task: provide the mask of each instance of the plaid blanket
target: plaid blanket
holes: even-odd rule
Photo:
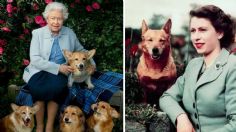
[[[16,104],[21,106],[25,105],[26,106],[31,106],[32,108],[33,104],[33,100],[29,90],[29,88],[27,84],[26,84],[22,86],[21,86],[20,90],[17,96],[16,97],[16,102],[15,102]]]
[[[95,72],[92,77],[91,79],[93,84],[95,87],[92,89],[90,89],[86,88],[86,85],[82,85],[77,83],[74,83],[72,87],[69,89],[69,93],[65,101],[61,107],[61,111],[62,110],[67,106],[71,104],[73,103],[71,102],[76,102],[76,105],[79,105],[87,115],[90,111],[92,103],[93,104],[100,100],[107,101],[111,98],[113,94],[119,90],[124,90],[122,89],[123,85],[123,75],[118,73],[112,72]]]

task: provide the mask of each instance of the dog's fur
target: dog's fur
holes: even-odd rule
[[[138,78],[139,78],[140,83],[144,90],[144,98],[143,102],[154,104],[158,104],[159,97],[161,96],[164,91],[172,85],[176,78],[176,67],[172,56],[170,40],[171,34],[171,21],[170,18],[162,28],[161,30],[157,30],[149,29],[145,21],[143,19],[142,26],[142,41],[140,45],[139,46],[142,52],[142,54],[140,58],[140,61],[137,67]]]
[[[87,120],[88,130],[90,132],[94,131],[95,132],[112,132],[112,131],[114,124],[112,119],[115,118],[119,118],[120,114],[113,108],[107,103],[103,101],[101,101],[97,103],[92,105],[91,107],[94,112]]]
[[[75,106],[68,106],[64,111],[60,120],[60,131],[63,132],[84,132],[85,130],[84,123],[85,125],[85,117],[82,111],[79,107]]]
[[[6,116],[0,120],[0,131],[3,132],[31,132],[33,130],[34,126],[34,114],[39,110],[39,106],[38,105],[32,106],[34,107],[22,106],[18,106],[15,104],[11,104],[13,111],[11,114]]]
[[[94,48],[93,50],[87,51],[82,51],[72,52],[65,50],[64,49],[64,54],[68,61],[68,64],[74,68],[74,72],[73,73],[69,75],[68,86],[69,87],[70,87],[74,84],[72,83],[75,82],[80,83],[85,81],[85,82],[88,86],[89,90],[90,89],[94,88],[94,86],[91,81],[91,76],[94,72],[96,68],[95,67],[91,62],[91,60],[94,55],[96,51]]]

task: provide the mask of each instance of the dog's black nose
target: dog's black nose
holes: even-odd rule
[[[29,122],[31,120],[28,118],[27,117],[26,122]]]
[[[82,64],[80,64],[79,67],[81,69],[85,66]]]
[[[65,121],[68,122],[69,120],[69,118],[65,118]]]
[[[96,108],[95,106],[94,111],[97,111],[97,107]]]
[[[158,48],[153,48],[152,50],[153,54],[157,55],[158,53],[159,55],[159,51]]]

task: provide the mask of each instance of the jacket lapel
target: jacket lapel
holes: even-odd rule
[[[59,34],[59,43],[61,50],[65,49],[69,50],[68,47],[69,44],[67,42],[66,44],[64,43],[69,41],[66,39],[68,39],[66,31],[64,26],[63,26]]]
[[[191,73],[191,77],[188,77],[191,79],[191,83],[189,84],[195,84],[191,86],[196,86],[196,84],[198,80],[198,75],[200,71],[203,64],[203,57],[202,57],[200,58],[199,59],[198,63],[194,64],[194,66],[192,68]],[[194,90],[195,92],[195,88],[190,88],[194,91],[192,91],[193,95],[193,98],[195,94]]]
[[[222,72],[223,71],[223,67],[227,62],[229,54],[229,53],[226,49],[222,49],[222,50],[220,54],[216,59],[210,68],[205,71],[199,79],[196,84],[195,90],[193,91],[195,91],[203,85],[210,82],[214,81]]]

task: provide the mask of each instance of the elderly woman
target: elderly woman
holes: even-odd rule
[[[63,22],[68,18],[68,14],[67,9],[63,4],[56,2],[52,2],[46,6],[43,16],[47,22],[47,26],[34,30],[32,33],[32,37],[30,49],[30,62],[29,66],[25,68],[23,76],[24,81],[26,82],[29,88],[31,94],[33,98],[34,102],[40,106],[40,110],[36,114],[37,127],[36,130],[38,132],[44,132],[44,117],[45,105],[47,105],[47,115],[46,132],[53,132],[54,121],[58,108],[58,104],[64,100],[66,93],[68,93],[67,82],[68,79],[66,75],[73,71],[72,67],[65,64],[66,62],[62,50],[65,49],[71,51],[78,51],[85,50],[81,45],[78,40],[74,32],[69,28],[63,26]]]

